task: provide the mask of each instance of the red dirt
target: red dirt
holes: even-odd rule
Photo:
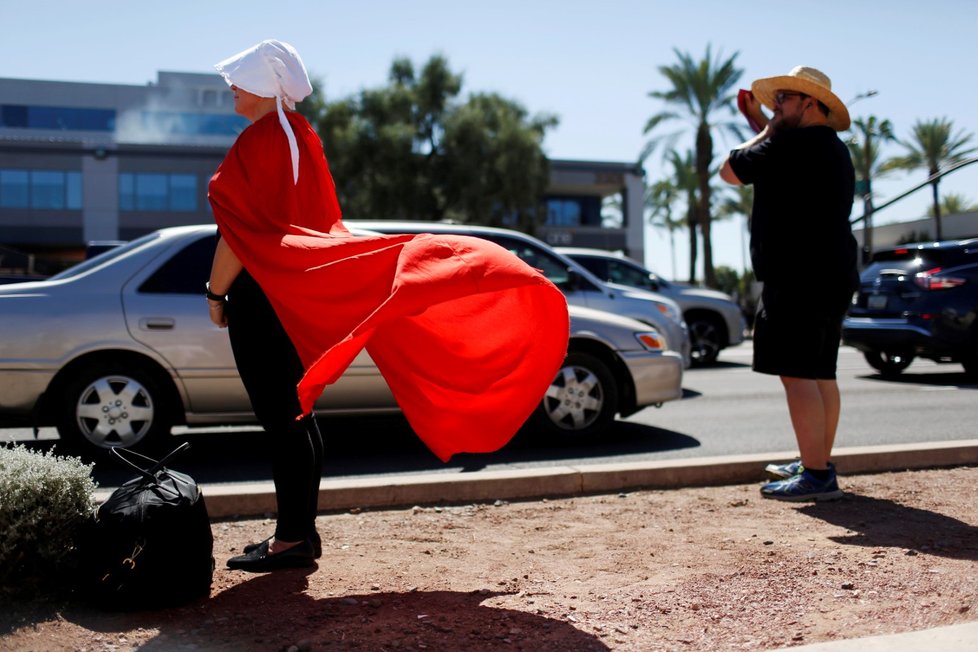
[[[847,497],[836,503],[788,504],[761,499],[756,485],[656,491],[540,501],[339,513],[319,516],[325,551],[318,568],[255,575],[225,570],[225,559],[272,532],[271,520],[219,522],[213,525],[217,566],[210,598],[169,610],[112,614],[74,603],[29,602],[10,605],[0,617],[0,650],[450,650],[454,649],[575,650],[754,650],[921,629],[973,620],[978,612],[977,468],[959,468],[842,478]]]

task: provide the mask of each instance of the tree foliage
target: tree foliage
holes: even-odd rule
[[[724,129],[742,137],[739,126],[729,121],[718,121],[715,116],[721,109],[735,115],[734,103],[735,95],[732,91],[744,71],[735,65],[737,53],[726,59],[719,53],[714,59],[711,48],[708,44],[704,57],[697,62],[690,54],[674,49],[677,60],[675,64],[659,66],[658,70],[667,80],[669,87],[663,91],[651,91],[649,96],[666,102],[672,108],[653,115],[646,124],[644,133],[648,134],[657,130],[659,125],[678,119],[690,119],[695,141],[695,158],[694,162],[698,188],[698,204],[694,224],[703,237],[704,273],[706,285],[716,287],[717,281],[713,265],[711,233],[712,211],[711,167],[713,160],[713,133],[715,129]],[[652,138],[641,152],[643,160],[664,141],[670,150],[681,131]]]
[[[538,205],[549,180],[549,167],[541,147],[546,131],[556,126],[557,118],[550,115],[530,116],[522,105],[492,93],[475,93],[462,101],[463,76],[452,72],[446,58],[435,55],[417,71],[409,59],[397,58],[391,65],[386,86],[363,90],[356,95],[331,102],[325,101],[319,88],[302,108],[323,141],[344,215],[351,218],[444,220],[496,225],[515,218],[520,227],[529,232],[545,215]]]
[[[896,140],[891,122],[885,119],[881,120],[873,115],[865,117],[860,117],[853,120],[853,133],[847,141],[855,170],[855,176],[858,183],[856,191],[857,196],[864,197],[871,194],[871,181],[875,178],[882,176],[888,171],[887,162],[881,158],[881,145]]]
[[[938,189],[940,178],[935,175],[953,164],[963,161],[977,149],[970,146],[973,135],[962,130],[954,131],[953,122],[947,118],[936,118],[931,120],[918,120],[912,127],[910,140],[899,140],[907,151],[906,155],[892,158],[886,165],[886,169],[926,169],[932,189],[932,210],[935,220],[936,238],[940,241],[943,237],[941,222],[942,214]]]
[[[978,211],[978,204],[972,201],[964,195],[959,193],[947,193],[941,198],[940,207],[942,215],[950,215]],[[928,211],[928,216],[933,217],[936,215],[932,206]]]
[[[854,168],[856,181],[855,194],[863,200],[864,234],[864,249],[867,254],[871,254],[873,247],[873,224],[872,220],[874,211],[872,181],[886,174],[890,164],[881,157],[881,146],[885,143],[897,141],[890,120],[880,120],[875,115],[853,119],[853,133],[847,141]]]

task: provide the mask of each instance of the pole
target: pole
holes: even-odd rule
[[[931,184],[931,182],[966,166],[978,162],[978,157],[974,157],[957,163],[928,177],[925,181],[915,186],[882,204],[874,208],[873,212],[878,212],[889,207],[913,193]],[[856,224],[867,219],[867,215],[865,214],[857,218],[851,220],[850,224]]]

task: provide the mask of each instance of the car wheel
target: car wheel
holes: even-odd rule
[[[618,392],[614,377],[607,365],[595,356],[585,353],[569,353],[535,413],[535,422],[549,434],[564,437],[586,438],[604,430],[613,422],[617,412]]]
[[[871,352],[865,352],[864,356],[868,364],[885,376],[890,375],[898,375],[912,363],[915,355],[897,351],[875,351]]]
[[[722,331],[715,318],[708,316],[695,316],[688,324],[690,336],[692,364],[698,366],[704,366],[712,364],[716,361],[723,344]]]
[[[978,338],[977,336],[971,345],[971,351],[962,358],[962,366],[963,364],[965,374],[972,379],[978,379]]]
[[[100,364],[82,370],[67,382],[59,400],[57,429],[63,441],[69,447],[97,453],[115,447],[149,450],[170,431],[171,424],[166,407],[164,393],[160,384],[153,375],[141,367],[121,364]]]

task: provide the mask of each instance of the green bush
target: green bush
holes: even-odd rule
[[[19,445],[12,447],[0,447],[0,593],[21,593],[56,584],[66,577],[75,561],[76,542],[83,527],[89,520],[95,507],[95,484],[91,477],[92,466],[76,458],[57,456],[50,452],[38,453]]]

